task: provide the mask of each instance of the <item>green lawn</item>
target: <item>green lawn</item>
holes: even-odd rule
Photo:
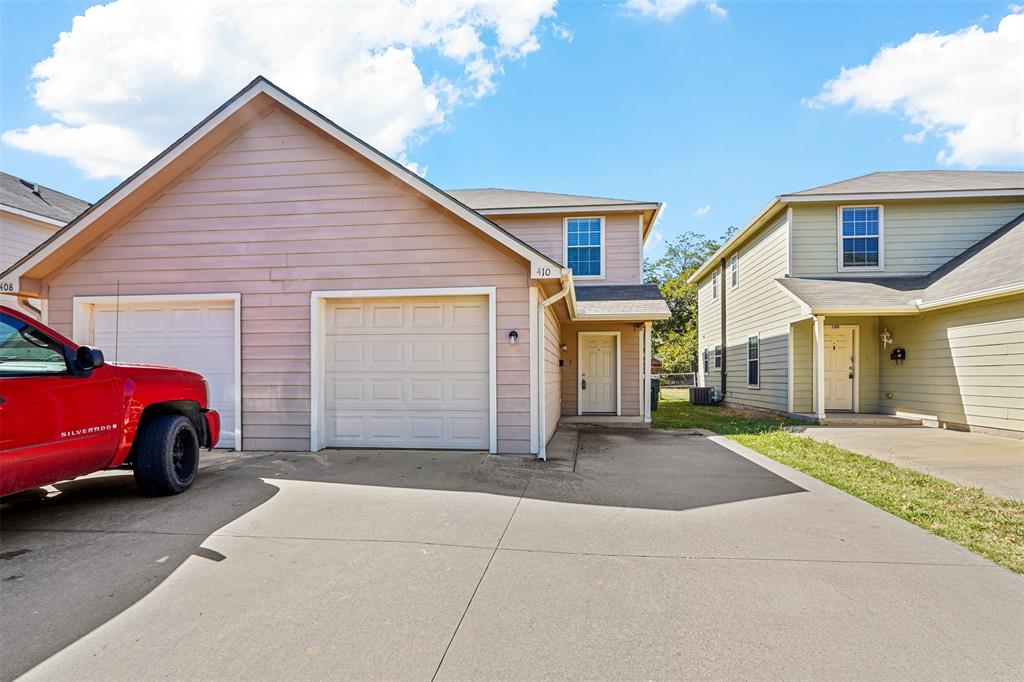
[[[789,432],[783,428],[798,422],[728,409],[720,406],[694,406],[689,403],[684,390],[670,389],[663,392],[658,410],[653,413],[653,426],[657,428],[704,428],[730,438],[762,454],[808,474],[906,520],[936,535],[946,538],[1019,574],[1024,574],[1024,503],[988,495],[980,489],[960,487],[953,483]]]

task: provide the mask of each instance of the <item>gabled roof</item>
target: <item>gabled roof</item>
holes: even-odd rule
[[[396,161],[350,133],[260,75],[147,164],[50,238],[4,272],[1,276],[15,285],[19,294],[38,294],[39,280],[65,261],[87,241],[92,229],[100,230],[106,226],[101,222],[108,213],[122,213],[130,208],[128,200],[139,202],[139,196],[149,196],[159,173],[173,164],[198,153],[207,137],[227,127],[234,129],[251,119],[253,103],[261,99],[267,106],[273,101],[405,184],[411,187],[497,242],[530,262],[531,276],[538,278],[560,278],[562,266]]]
[[[668,319],[672,315],[657,285],[647,284],[645,285],[617,285],[579,286],[575,288],[575,296],[577,319],[597,318],[606,319],[614,318],[633,319]]]
[[[970,192],[979,191],[1024,190],[1024,172],[959,171],[945,170],[877,172],[792,193],[784,196],[815,196],[826,198],[830,195],[839,194],[922,192]]]
[[[491,211],[501,209],[554,208],[577,208],[617,206],[653,209],[660,204],[655,202],[533,191],[497,188],[449,189],[448,193],[475,210]]]
[[[72,220],[91,205],[88,202],[52,189],[0,171],[0,208],[10,208],[21,214],[33,214],[25,217],[41,217],[43,221],[62,225]]]
[[[775,281],[815,313],[872,311],[913,312],[1024,291],[1024,270],[1021,266],[1021,256],[1024,252],[1024,212],[925,277],[831,278],[783,278]]]
[[[774,218],[792,204],[849,201],[889,201],[935,199],[952,199],[1010,197],[1024,197],[1024,172],[972,171],[933,170],[929,171],[908,171],[878,172],[792,193],[776,196],[757,213],[747,224],[728,240],[691,275],[687,282],[693,283],[704,278],[714,264],[748,239],[754,236]]]

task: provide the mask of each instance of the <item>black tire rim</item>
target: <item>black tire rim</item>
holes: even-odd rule
[[[196,464],[196,449],[194,440],[186,429],[180,429],[175,436],[172,448],[172,462],[175,475],[180,481],[188,481],[194,473]]]

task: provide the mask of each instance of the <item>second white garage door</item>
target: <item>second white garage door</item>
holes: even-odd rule
[[[210,385],[211,405],[220,413],[222,428],[218,447],[231,448],[236,447],[236,385],[235,302],[231,300],[215,301],[176,302],[158,301],[142,303],[122,298],[118,311],[113,304],[95,304],[92,318],[92,343],[102,349],[107,360],[173,366],[201,373]],[[115,319],[120,332],[115,336]]]
[[[425,297],[390,299],[344,299],[327,301],[324,328],[324,427],[327,447],[437,448],[487,449],[489,444],[489,316],[487,296]]]

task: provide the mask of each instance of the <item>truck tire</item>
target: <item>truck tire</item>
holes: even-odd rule
[[[139,440],[133,467],[136,484],[144,494],[153,496],[179,494],[190,487],[198,470],[200,446],[198,436],[190,419],[182,415],[168,414],[153,418],[138,436]]]

